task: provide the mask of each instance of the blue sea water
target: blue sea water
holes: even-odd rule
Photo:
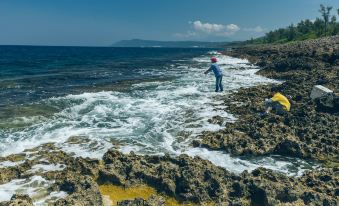
[[[125,153],[132,151],[142,154],[162,155],[166,153],[173,155],[187,154],[193,156],[199,156],[236,173],[262,166],[290,174],[295,175],[312,166],[306,162],[296,159],[283,159],[279,157],[248,158],[240,157],[232,157],[228,154],[200,148],[192,148],[190,143],[205,131],[218,131],[226,126],[210,123],[209,119],[215,116],[220,116],[227,122],[233,122],[237,118],[229,113],[224,105],[224,96],[234,92],[239,88],[278,82],[255,74],[258,69],[246,60],[233,58],[205,49],[139,48],[55,47],[5,46],[0,46],[0,155],[8,155],[52,141],[61,149],[76,156],[100,158],[108,148],[114,147]],[[214,93],[214,74],[206,75],[202,74],[209,66],[210,56],[217,56],[224,75],[224,93]]]
[[[177,59],[186,60],[202,54],[207,53],[207,49],[181,49],[159,48],[128,48],[64,47],[9,46],[0,46],[0,85],[1,83],[0,97],[3,101],[0,102],[0,106],[31,103],[46,98],[64,95],[97,87],[104,87],[108,85],[115,85],[122,81],[132,80],[133,81],[138,80],[142,81],[152,79],[167,79],[176,75],[171,73],[165,73],[171,63]]]

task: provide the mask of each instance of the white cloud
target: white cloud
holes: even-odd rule
[[[208,33],[214,32],[218,32],[224,29],[225,27],[224,25],[220,24],[203,23],[200,21],[194,21],[193,24],[194,29],[200,31]]]
[[[257,26],[253,28],[245,28],[242,30],[249,32],[261,33],[265,31],[266,30],[261,27],[261,26]]]
[[[236,34],[240,31],[245,32],[255,33],[259,34],[264,32],[267,30],[260,26],[244,28],[239,28],[241,27],[237,25],[232,23],[230,24],[219,24],[215,23],[203,22],[199,20],[195,20],[197,21],[193,21],[187,22],[191,25],[191,29],[187,31],[184,33],[176,33],[173,35],[177,38],[207,38],[208,36],[221,37],[229,37]]]
[[[193,27],[197,33],[202,33],[209,34],[217,36],[229,36],[233,35],[240,30],[240,27],[238,25],[234,24],[223,25],[223,24],[208,23],[204,23],[198,20],[193,22],[188,22],[193,25]]]
[[[228,32],[236,32],[240,30],[240,27],[238,25],[232,24],[228,24],[230,25],[226,25],[226,28]]]

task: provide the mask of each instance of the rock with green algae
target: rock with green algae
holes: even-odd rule
[[[140,198],[136,198],[132,200],[124,200],[117,203],[118,206],[166,206],[165,200],[162,197],[153,195],[147,200]]]
[[[103,205],[98,183],[112,183],[121,185],[125,187],[130,187],[142,183],[153,187],[159,192],[183,202],[191,202],[197,205],[208,202],[218,205],[296,205],[308,204],[313,205],[325,205],[336,206],[338,202],[338,184],[339,180],[338,169],[324,169],[311,171],[298,178],[287,176],[267,169],[259,168],[250,173],[246,171],[237,176],[223,168],[215,166],[210,162],[197,157],[193,158],[186,155],[182,155],[178,157],[164,156],[142,156],[132,153],[127,155],[113,149],[105,153],[102,161],[87,158],[73,157],[61,152],[39,151],[39,158],[55,161],[66,165],[65,170],[42,172],[38,174],[47,179],[56,182],[47,190],[57,192],[62,191],[67,192],[67,196],[58,200],[50,205]],[[25,171],[30,167],[41,162],[30,159],[26,164],[27,168],[18,170],[20,178],[27,178],[33,175]],[[150,200],[144,200],[142,204],[150,204]],[[25,176],[19,172],[26,172]],[[134,202],[127,201],[130,205]],[[48,158],[51,154],[54,158]],[[2,205],[8,203],[3,201]]]
[[[0,184],[3,184],[8,182],[12,180],[13,179],[19,178],[20,176],[20,170],[18,168],[14,167],[2,167],[4,168],[0,168]]]
[[[54,203],[50,203],[50,205],[103,205],[102,200],[96,180],[95,181],[98,171],[99,160],[87,158],[77,158],[69,155],[55,147],[54,144],[49,143],[26,151],[30,155],[23,162],[17,165],[13,166],[0,168],[0,177],[3,184],[15,179],[19,179],[28,178],[35,175],[39,175],[48,180],[54,181],[55,183],[47,189],[51,192],[57,192],[62,191],[67,192],[68,195],[64,198],[58,200]],[[36,165],[51,165],[51,164],[55,165],[60,164],[64,165],[64,170],[41,171],[29,172]],[[3,161],[9,161],[13,159],[13,155],[6,157],[2,157]]]
[[[194,202],[196,204],[207,202],[213,202],[219,205],[272,205],[296,203],[301,201],[308,205],[310,200],[312,204],[319,205],[326,204],[335,206],[338,202],[336,188],[339,181],[337,170],[329,169],[309,172],[299,178],[294,178],[262,168],[258,168],[251,173],[244,172],[239,176],[233,174],[222,168],[215,166],[208,161],[197,158],[193,158],[183,155],[175,158],[168,156],[161,157],[151,156],[139,156],[134,154],[126,155],[114,150],[110,150],[104,156],[105,167],[102,168],[107,175],[98,178],[110,178],[107,173],[114,172],[115,174],[115,181],[124,186],[129,186],[140,183],[145,183],[154,187],[159,191],[182,201]],[[314,180],[317,186],[309,184]],[[100,181],[110,182],[110,179]],[[120,175],[117,179],[116,174]]]
[[[173,196],[180,200],[195,202],[206,202],[212,200],[211,198],[222,197],[222,194],[225,189],[227,179],[232,176],[230,173],[223,169],[215,166],[211,163],[198,158],[193,159],[185,155],[181,155],[177,158],[173,158],[169,156],[157,157],[159,156],[140,156],[132,154],[126,155],[114,150],[111,150],[104,155],[103,159],[105,163],[103,170],[106,174],[114,172],[114,173],[119,175],[119,178],[114,180],[121,184],[130,185],[142,182],[154,187],[170,196]]]
[[[67,171],[60,173],[57,177],[55,185],[58,190],[64,191],[68,193],[67,197],[57,200],[53,205],[57,206],[76,205],[103,205],[103,201],[100,193],[98,184],[96,182],[92,177],[74,172]]]
[[[0,206],[33,206],[33,204],[32,199],[27,195],[19,194],[15,194],[11,197],[10,201],[4,202],[0,202]]]

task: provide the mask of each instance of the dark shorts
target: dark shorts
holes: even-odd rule
[[[278,102],[274,101],[273,101],[270,99],[269,99],[265,101],[265,107],[266,109],[270,107],[271,107],[273,111],[274,111],[278,114],[283,114],[287,111],[283,108],[285,107]]]

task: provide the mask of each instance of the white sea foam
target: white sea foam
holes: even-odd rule
[[[25,162],[23,161],[19,161],[15,162],[9,161],[2,161],[4,162],[0,162],[0,168],[7,167],[13,167],[21,164]]]
[[[33,165],[31,169],[26,172],[28,173],[45,172],[52,171],[60,171],[65,169],[66,167],[66,165],[57,163],[58,164],[39,164]]]
[[[19,193],[23,194],[27,194],[32,198],[34,205],[38,206],[41,205],[46,205],[50,202],[54,201],[57,199],[65,197],[67,193],[60,191],[61,192],[56,192],[56,191],[51,193],[46,189],[50,187],[51,187],[53,183],[53,181],[51,181],[47,180],[40,176],[32,176],[32,177],[25,179],[15,179],[7,183],[0,185],[0,202],[3,201],[9,201],[13,194]]]
[[[305,170],[315,169],[318,166],[311,166],[307,164],[303,161],[297,159],[291,158],[278,157],[275,159],[271,157],[267,157],[251,159],[242,159],[238,157],[233,157],[226,153],[219,151],[211,151],[204,148],[191,148],[184,152],[190,156],[198,156],[203,159],[211,161],[215,165],[225,168],[230,171],[238,174],[246,170],[250,172],[259,167],[262,167],[276,171],[284,173],[291,176],[301,176]]]
[[[130,92],[105,91],[92,93],[72,94],[62,97],[48,99],[44,102],[50,106],[66,108],[50,118],[33,124],[23,130],[8,132],[5,138],[0,139],[0,154],[4,155],[21,152],[25,149],[34,147],[46,142],[55,142],[57,146],[69,153],[79,156],[99,158],[112,146],[119,148],[124,152],[134,151],[140,154],[155,154],[160,155],[166,153],[178,155],[184,151],[194,155],[194,150],[190,152],[190,142],[203,131],[216,131],[222,129],[225,125],[210,124],[207,120],[215,116],[220,116],[227,122],[235,121],[236,117],[226,111],[222,96],[243,87],[249,87],[261,84],[274,83],[279,82],[254,74],[259,70],[246,60],[224,56],[219,53],[213,53],[218,59],[224,74],[223,78],[225,93],[214,93],[214,74],[206,75],[202,74],[209,67],[210,55],[202,56],[189,61],[174,62],[169,68],[153,70],[141,67],[140,74],[146,73],[174,77],[172,81],[161,81],[145,82],[134,84]],[[241,160],[236,169],[240,171],[262,165],[278,169],[283,167],[274,162],[264,161],[264,163],[247,161],[245,165]],[[204,150],[202,156],[215,162],[221,162],[227,155]],[[67,140],[73,136],[84,138],[88,141],[77,144],[68,143]],[[219,155],[220,161],[213,161],[212,155]],[[227,165],[233,157],[228,157],[228,160],[222,165]]]
[[[222,55],[220,52],[216,51],[211,51],[207,53],[210,55]]]
[[[215,54],[216,58],[217,56],[218,64],[222,66],[225,65],[229,65],[233,67],[233,68],[236,67],[242,66],[247,67],[255,67],[251,65],[250,65],[249,61],[246,59],[233,58],[233,57],[222,55],[220,53],[216,52]],[[194,58],[195,61],[203,63],[210,63],[210,56],[204,56],[206,57],[202,57]]]

